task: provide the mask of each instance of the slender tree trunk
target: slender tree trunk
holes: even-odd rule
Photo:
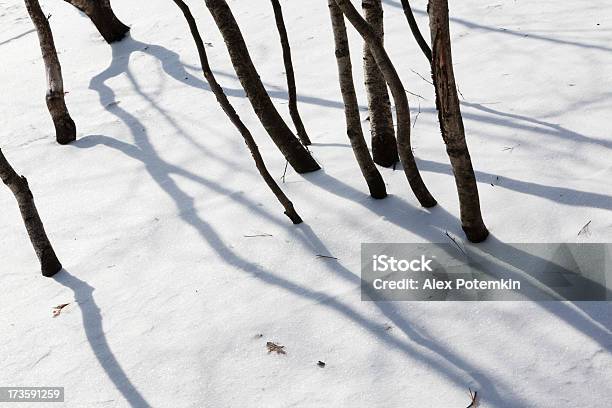
[[[287,80],[288,85],[289,105],[289,112],[296,129],[298,137],[304,145],[311,145],[311,142],[306,131],[298,110],[297,99],[297,95],[295,77],[291,54],[291,50],[287,32],[285,25],[281,6],[279,0],[271,0],[274,12],[276,24],[280,36],[283,53],[283,57]]]
[[[119,20],[111,7],[110,0],[64,0],[87,15],[93,23],[106,42],[110,44],[114,42],[121,41],[126,35],[129,32],[130,28]]]
[[[76,139],[76,126],[69,113],[65,102],[61,67],[55,47],[52,32],[49,23],[40,6],[38,0],[25,0],[26,7],[37,32],[45,66],[48,88],[46,96],[46,103],[54,124],[56,132],[56,139],[59,144],[68,144]]]
[[[270,136],[289,163],[298,173],[305,173],[318,170],[319,166],[306,149],[292,133],[274,106],[261,81],[258,73],[251,59],[245,42],[238,25],[226,1],[222,0],[205,0],[206,5],[210,11],[223,37],[229,52],[236,73],[252,105],[262,124]]]
[[[434,84],[436,92],[436,103],[442,135],[454,174],[459,197],[462,227],[468,239],[472,242],[480,242],[485,240],[489,233],[483,221],[480,208],[479,195],[473,168],[465,137],[465,134],[456,87],[453,69],[449,25],[448,0],[429,0],[428,11],[430,19],[431,41],[433,48],[433,58],[432,67]]]
[[[367,44],[392,93],[396,106],[398,126],[397,133],[398,152],[407,178],[414,193],[422,206],[427,207],[432,207],[436,205],[436,201],[430,193],[424,183],[417,167],[412,150],[410,140],[410,132],[411,126],[408,100],[402,83],[380,39],[372,28],[362,17],[353,5],[350,0],[335,0],[337,4],[349,21],[357,30]]]
[[[0,178],[7,187],[9,187],[16,199],[31,242],[34,248],[41,265],[42,274],[47,277],[51,277],[61,270],[62,266],[57,257],[49,241],[35,205],[33,197],[25,177],[20,176],[16,173],[0,150]]]
[[[408,0],[401,0],[404,12],[413,35],[423,53],[431,64],[432,58],[432,52],[429,46],[420,31],[417,23]]]
[[[285,213],[291,220],[295,224],[299,224],[303,221],[294,208],[292,203],[280,188],[268,171],[266,167],[257,145],[249,130],[241,120],[226,96],[222,88],[217,81],[209,65],[204,44],[199,32],[196,22],[191,13],[187,5],[181,0],[173,0],[176,5],[181,9],[188,24],[197,48],[203,73],[218,101],[224,111],[231,121],[239,131],[244,139],[252,155],[259,173],[263,178],[278,200],[285,209]]]
[[[360,169],[368,185],[371,197],[379,199],[387,197],[385,182],[371,157],[366,143],[361,125],[358,103],[353,80],[349,43],[343,13],[338,7],[334,0],[328,0],[335,43],[335,52],[338,68],[340,86],[345,108],[345,113],[347,125],[347,134]]]
[[[367,44],[364,41],[364,67],[365,83],[368,99],[369,114],[372,142],[372,152],[375,163],[385,167],[392,167],[398,160],[397,145],[390,100],[386,83]],[[362,6],[365,18],[382,42],[384,42],[384,34],[383,11],[381,0],[362,0]]]

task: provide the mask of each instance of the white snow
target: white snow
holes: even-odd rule
[[[65,268],[54,280],[42,277],[13,198],[7,188],[0,189],[0,386],[65,386],[67,407],[466,407],[469,403],[468,387],[479,391],[482,407],[609,407],[612,403],[612,305],[604,302],[497,302],[360,302],[359,255],[361,242],[446,242],[445,231],[460,237],[457,196],[437,124],[432,87],[415,73],[429,77],[427,63],[411,36],[398,0],[385,0],[387,47],[407,89],[424,99],[409,95],[415,123],[413,140],[423,177],[441,205],[429,212],[419,207],[401,170],[380,169],[392,196],[380,202],[370,199],[346,138],[326,0],[283,1],[296,70],[301,113],[314,145],[310,148],[324,170],[303,176],[289,170],[283,187],[307,223],[293,227],[258,175],[242,139],[220,109],[201,74],[195,48],[180,12],[170,0],[113,1],[116,13],[132,27],[131,37],[110,48],[88,20],[63,1],[41,1],[51,23],[63,68],[68,107],[78,127],[78,142],[66,147],[54,144],[54,130],[44,103],[45,77],[36,35],[21,0],[1,0],[0,5],[0,146],[19,173],[27,175],[47,231]],[[468,140],[478,177],[484,216],[493,236],[482,246],[489,251],[503,251],[503,242],[609,242],[612,238],[612,169],[609,119],[612,108],[612,4],[608,1],[452,0],[450,5],[454,60]],[[279,111],[290,124],[280,47],[268,0],[234,0],[229,2],[246,38],[254,62]],[[216,74],[260,145],[271,172],[280,180],[285,162],[257,120],[235,76],[224,45],[202,1],[191,1]],[[351,30],[354,72],[365,119],[360,38]],[[426,0],[412,0],[417,19],[427,35]],[[266,340],[284,345],[288,355],[267,354]],[[70,302],[58,318],[51,318],[51,307]],[[590,220],[590,235],[576,234]],[[335,256],[338,260],[316,258],[317,254]]]

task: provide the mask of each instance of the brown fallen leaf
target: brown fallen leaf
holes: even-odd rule
[[[66,304],[61,304],[57,306],[55,306],[52,310],[52,317],[54,318],[60,315],[62,309],[69,305],[71,303],[64,303]]]
[[[285,350],[284,349],[285,346],[275,344],[275,343],[267,341],[266,345],[268,349],[268,354],[272,352],[276,352],[278,354],[287,354]]]

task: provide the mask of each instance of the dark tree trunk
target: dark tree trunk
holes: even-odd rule
[[[271,0],[274,12],[277,28],[279,32],[282,47],[284,64],[287,78],[289,102],[289,112],[296,129],[298,137],[304,145],[311,145],[311,142],[306,131],[298,110],[296,84],[294,70],[292,62],[291,51],[289,40],[285,25],[281,6],[278,0]]]
[[[59,144],[68,144],[76,139],[76,126],[69,113],[65,102],[61,67],[54,44],[53,35],[49,23],[40,6],[38,0],[25,0],[26,7],[37,32],[45,66],[48,87],[46,97],[46,103],[54,124],[56,132],[56,139]]]
[[[436,102],[442,136],[445,143],[447,152],[452,166],[459,197],[462,227],[471,242],[480,242],[485,240],[489,233],[483,221],[480,208],[479,195],[475,176],[465,137],[465,133],[462,119],[453,70],[449,25],[448,4],[447,0],[430,0],[428,7],[430,20],[431,40],[433,48],[433,58],[432,67],[434,84],[436,92]]]
[[[173,0],[176,5],[180,8],[186,19],[197,48],[203,73],[218,101],[224,111],[231,121],[239,131],[244,139],[252,155],[259,173],[263,178],[278,200],[285,209],[285,213],[291,220],[295,224],[299,224],[303,221],[294,208],[292,203],[280,188],[268,171],[254,139],[248,129],[241,120],[226,96],[222,88],[217,81],[209,65],[204,44],[198,30],[196,22],[191,13],[187,5],[181,0]]]
[[[130,27],[122,23],[115,14],[110,4],[110,0],[64,0],[87,15],[93,23],[106,42],[110,44],[114,42],[121,41],[129,31]]]
[[[408,0],[401,0],[404,12],[413,35],[423,53],[426,57],[431,64],[432,58],[432,52],[429,46],[420,31],[417,23]]]
[[[17,201],[20,211],[23,220],[31,242],[34,248],[41,265],[42,274],[47,277],[51,277],[61,270],[62,266],[57,257],[49,241],[38,213],[34,201],[33,196],[29,188],[26,178],[17,174],[6,159],[0,149],[0,177],[5,185],[10,188]]]
[[[371,197],[379,199],[387,197],[385,182],[374,164],[364,137],[361,125],[358,103],[353,80],[349,43],[343,13],[338,7],[334,0],[329,0],[329,6],[335,42],[335,53],[338,67],[340,87],[344,103],[347,126],[347,134],[360,169],[368,185]]]
[[[335,0],[337,4],[349,21],[357,30],[367,44],[392,93],[396,107],[398,124],[397,135],[398,151],[406,176],[415,195],[423,207],[432,207],[436,205],[436,201],[430,193],[424,183],[417,167],[412,150],[410,140],[410,132],[411,126],[408,100],[402,83],[397,72],[384,48],[383,43],[372,28],[362,17],[353,5],[350,0]]]
[[[379,69],[367,43],[364,43],[364,69],[366,92],[367,90],[373,156],[374,162],[385,167],[392,167],[398,160],[397,145],[390,100],[385,79]],[[384,41],[384,34],[383,11],[381,0],[362,0],[362,6],[365,18],[383,43]]]
[[[250,57],[247,47],[238,25],[226,1],[222,0],[205,0],[206,5],[210,11],[223,37],[229,52],[234,68],[251,104],[265,129],[289,163],[299,174],[319,170],[319,166],[306,149],[293,134],[277,111],[263,85]]]

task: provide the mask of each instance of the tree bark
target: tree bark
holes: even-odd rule
[[[251,104],[265,129],[289,163],[299,174],[319,170],[319,166],[306,149],[292,133],[274,106],[261,81],[258,73],[251,59],[245,42],[238,25],[226,1],[222,0],[205,0],[206,5],[214,18],[215,22],[223,37],[229,52],[233,66]]]
[[[176,5],[181,9],[188,24],[197,48],[203,73],[218,101],[224,111],[230,120],[241,134],[252,155],[259,173],[285,209],[285,213],[291,220],[295,224],[299,224],[303,221],[294,208],[292,203],[280,188],[268,171],[266,167],[257,145],[249,130],[242,121],[229,101],[222,88],[217,81],[209,64],[204,44],[199,32],[196,22],[187,5],[181,0],[173,0]]]
[[[397,145],[390,100],[386,83],[367,44],[364,41],[364,71],[366,91],[367,91],[373,156],[375,163],[385,167],[392,167],[398,160]],[[380,39],[381,43],[384,43],[384,34],[383,11],[381,0],[362,0],[362,7],[365,18]]]
[[[23,220],[31,242],[34,248],[41,265],[42,274],[47,277],[51,277],[61,270],[62,266],[57,257],[50,243],[39,215],[34,202],[33,196],[29,188],[26,178],[22,176],[18,176],[3,154],[0,149],[0,177],[5,185],[11,190],[17,201],[20,211]]]
[[[409,106],[407,97],[401,81],[394,66],[385,50],[381,40],[372,28],[362,17],[349,0],[335,0],[337,4],[349,21],[357,30],[367,44],[392,93],[396,107],[398,124],[397,135],[398,152],[408,181],[415,195],[422,206],[427,207],[434,207],[437,203],[423,182],[415,161],[410,142],[410,131],[411,127]]]
[[[432,52],[429,46],[421,33],[415,18],[408,0],[401,0],[404,12],[413,35],[418,44],[426,58],[431,64],[432,58]]]
[[[448,0],[429,0],[428,11],[430,19],[431,41],[433,48],[432,68],[434,84],[436,92],[436,103],[442,135],[451,164],[456,182],[459,197],[462,227],[468,239],[472,242],[480,242],[485,240],[489,233],[483,221],[480,208],[479,195],[475,176],[466,140],[454,76],[449,27]]]
[[[121,22],[114,13],[109,0],[64,0],[87,15],[108,44],[120,41],[124,38],[129,31],[130,27]]]
[[[277,28],[279,32],[283,54],[284,63],[288,86],[289,106],[289,112],[296,129],[298,137],[304,145],[311,145],[311,142],[305,128],[298,109],[297,100],[297,94],[294,70],[292,62],[291,51],[290,45],[281,7],[279,0],[271,0],[274,12]]]
[[[56,139],[59,144],[68,144],[76,139],[76,126],[69,113],[65,102],[61,66],[57,54],[54,43],[53,35],[48,21],[41,8],[38,0],[25,0],[25,4],[31,19],[37,31],[43,59],[45,65],[47,82],[48,86],[46,97],[46,103],[54,124],[56,132]]]
[[[371,156],[363,134],[360,118],[358,103],[353,80],[349,43],[343,13],[338,7],[334,0],[329,0],[329,6],[335,43],[335,52],[338,68],[340,86],[345,108],[345,113],[347,125],[347,134],[360,169],[370,190],[370,195],[374,198],[381,199],[387,196],[385,183]]]

